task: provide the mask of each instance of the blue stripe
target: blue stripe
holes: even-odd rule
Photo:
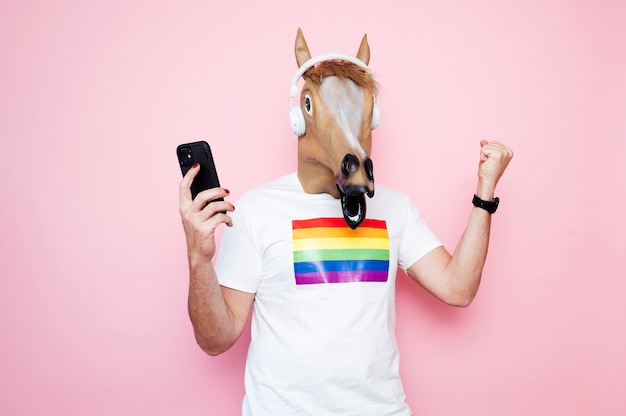
[[[294,263],[294,268],[295,274],[310,273],[325,271],[326,272],[346,272],[367,270],[374,271],[388,271],[389,265],[389,260],[342,260],[340,261],[325,261],[303,262]]]

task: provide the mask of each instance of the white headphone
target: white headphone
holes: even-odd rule
[[[306,61],[297,71],[293,78],[290,89],[290,107],[289,114],[292,127],[294,134],[298,137],[303,135],[306,131],[306,124],[303,112],[299,106],[293,106],[293,100],[297,94],[298,90],[297,84],[299,79],[307,70],[321,62],[333,60],[344,60],[355,64],[371,72],[367,65],[360,60],[352,56],[339,53],[327,53],[312,58]],[[375,129],[379,125],[380,119],[380,113],[378,108],[376,95],[374,95],[374,102],[372,110],[372,115],[371,130]]]

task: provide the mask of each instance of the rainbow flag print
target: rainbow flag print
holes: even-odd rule
[[[366,219],[355,231],[348,227],[343,218],[319,218],[306,220],[292,220],[294,268],[296,285],[331,283],[366,282],[386,282],[388,277],[389,261],[389,238],[385,221],[380,220]]]

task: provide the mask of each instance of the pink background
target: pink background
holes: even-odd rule
[[[187,275],[184,238],[177,209],[178,168],[173,149],[183,141],[205,139],[212,144],[222,182],[236,199],[244,190],[296,168],[295,143],[288,124],[288,86],[296,67],[292,46],[298,26],[302,27],[313,54],[336,51],[354,54],[363,34],[367,32],[372,52],[371,65],[381,83],[381,126],[373,134],[377,180],[409,193],[439,236],[452,250],[467,220],[475,187],[479,140],[500,139],[517,152],[497,191],[503,203],[494,218],[490,253],[479,295],[469,309],[446,308],[403,275],[398,282],[398,335],[402,356],[401,364],[408,400],[417,415],[626,415],[626,268],[624,264],[626,189],[626,3],[618,1],[324,1],[307,4],[290,1],[242,2],[174,1],[4,1],[0,7],[0,338],[0,413],[4,415],[234,415],[239,412],[248,332],[230,351],[214,359],[203,354],[195,344],[186,310]]]

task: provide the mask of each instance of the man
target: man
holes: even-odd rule
[[[225,188],[207,189],[192,200],[189,187],[200,168],[194,165],[180,182],[180,210],[187,241],[190,276],[189,311],[198,345],[211,356],[228,350],[241,335],[250,312],[253,308],[252,335],[246,367],[246,391],[242,411],[244,415],[410,415],[399,375],[397,344],[395,338],[395,279],[398,266],[433,295],[449,305],[466,306],[471,303],[478,289],[488,246],[491,216],[498,204],[494,196],[496,185],[514,153],[502,143],[481,141],[477,188],[473,208],[465,231],[451,256],[423,221],[418,211],[404,194],[382,186],[372,189],[365,218],[352,225],[337,201],[346,199],[341,182],[369,160],[371,133],[362,127],[371,123],[371,111],[357,125],[360,152],[366,155],[359,164],[351,153],[339,155],[340,166],[317,149],[324,143],[311,127],[298,133],[298,171],[246,193],[238,202],[237,211],[229,201],[214,201],[229,196]],[[316,93],[309,74],[302,99],[307,126],[320,126],[322,114],[322,92]],[[311,59],[300,31],[296,43],[297,64],[302,68]],[[227,225],[215,269],[211,263],[216,250],[215,229],[222,224]],[[364,37],[358,56],[366,64],[369,59],[369,50]],[[364,94],[365,106],[372,110],[372,95]],[[373,175],[369,171],[369,183],[363,187],[373,186]]]

